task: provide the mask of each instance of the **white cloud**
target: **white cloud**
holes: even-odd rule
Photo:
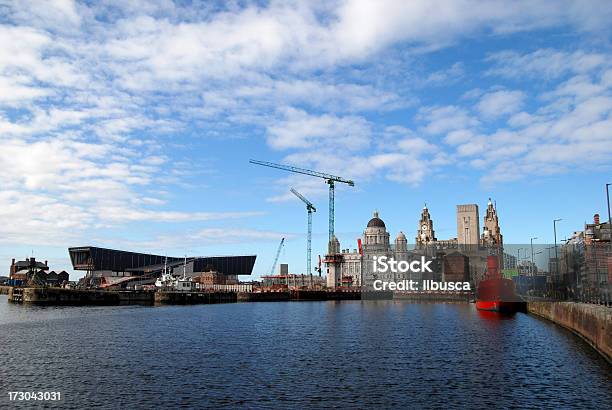
[[[238,228],[234,227],[224,228],[215,228],[217,227],[194,230],[189,230],[184,232],[180,235],[159,235],[151,240],[141,240],[119,241],[122,245],[130,248],[134,248],[150,250],[169,249],[200,248],[204,246],[216,245],[239,244],[251,244],[254,242],[276,242],[283,238],[290,239],[295,237],[295,234],[284,232],[254,229],[252,228]]]
[[[1,139],[0,168],[0,242],[9,243],[54,244],[60,241],[74,240],[89,231],[101,226],[117,227],[125,223],[141,221],[170,222],[209,221],[260,216],[261,212],[179,212],[148,208],[163,205],[164,201],[157,201],[153,198],[141,198],[140,187],[150,185],[163,170],[164,160],[156,156],[143,156],[138,159],[120,156],[113,160],[109,160],[116,147],[110,144],[87,143],[59,137],[49,139],[30,142],[18,138]]]
[[[545,2],[417,1],[271,2],[183,7],[171,1],[39,2],[15,1],[1,8],[0,43],[0,191],[1,199],[0,234],[17,244],[76,236],[79,230],[131,222],[158,220],[171,222],[254,216],[254,212],[183,212],[175,210],[169,197],[159,199],[150,193],[152,188],[167,190],[163,183],[187,184],[185,167],[163,155],[180,143],[165,136],[195,126],[206,137],[222,138],[237,125],[246,135],[265,135],[270,146],[283,153],[287,162],[367,180],[380,177],[413,185],[460,154],[469,160],[502,158],[497,144],[507,144],[508,136],[483,132],[484,122],[498,113],[510,114],[515,133],[510,145],[512,156],[525,155],[513,145],[530,146],[552,131],[567,144],[590,133],[602,143],[606,143],[607,95],[611,80],[607,55],[585,52],[542,51],[530,54],[496,54],[490,57],[491,74],[512,77],[521,68],[526,75],[575,76],[548,95],[541,96],[546,109],[521,112],[521,97],[490,92],[481,99],[481,120],[468,108],[450,103],[420,109],[417,118],[424,126],[414,131],[398,118],[376,125],[368,114],[407,108],[417,100],[409,87],[398,87],[384,78],[389,74],[385,52],[401,45],[403,57],[425,52],[471,37],[569,25],[585,30],[607,29],[611,7],[604,2],[596,6],[598,13],[586,13],[580,2]],[[446,83],[468,71],[461,62],[424,77],[426,85]],[[303,184],[296,184],[308,194],[325,195],[326,187]],[[411,76],[409,65],[395,66],[394,78]],[[453,146],[449,152],[440,149],[436,137]],[[590,146],[583,142],[578,152],[588,152]],[[381,69],[368,71],[374,63]]]
[[[586,74],[605,66],[609,67],[612,63],[607,55],[600,53],[592,53],[580,51],[569,52],[551,49],[542,49],[529,53],[520,53],[516,51],[505,51],[493,53],[486,60],[494,65],[488,70],[487,74],[513,78],[534,78],[552,80],[568,74],[582,73]]]
[[[438,85],[445,86],[457,82],[463,78],[465,74],[465,68],[463,62],[457,62],[452,65],[447,69],[442,70],[434,72],[428,75],[425,81],[425,85]]]
[[[457,106],[436,106],[432,107],[424,107],[420,109],[417,118],[427,123],[422,130],[426,133],[435,135],[445,133],[454,130],[477,126],[480,122],[468,113],[467,110]]]
[[[361,117],[353,116],[340,117],[328,114],[320,115],[311,115],[304,111],[286,107],[284,111],[283,119],[267,128],[269,146],[275,149],[300,149],[309,148],[316,149],[320,147],[332,147],[339,150],[358,151],[368,147],[371,133],[370,124]]]
[[[487,93],[482,96],[476,106],[476,108],[482,116],[489,119],[498,117],[519,111],[523,103],[525,96],[521,91],[500,90]]]

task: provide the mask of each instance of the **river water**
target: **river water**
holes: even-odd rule
[[[0,408],[21,404],[8,401],[8,391],[61,391],[63,401],[46,405],[67,408],[160,408],[164,407],[333,408],[453,408],[457,407],[574,408],[605,409],[612,404],[612,367],[584,342],[568,331],[546,321],[522,313],[508,318],[477,311],[469,304],[433,304],[385,301],[292,302],[156,307],[35,307],[11,305],[4,296],[0,297]]]

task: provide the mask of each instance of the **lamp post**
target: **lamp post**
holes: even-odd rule
[[[555,276],[558,276],[559,269],[558,268],[558,255],[557,246],[556,227],[556,223],[563,220],[560,217],[559,219],[555,219],[553,220],[554,238],[555,258]]]
[[[610,202],[609,187],[612,183],[606,183],[607,208],[608,212],[608,220],[609,242],[609,253],[608,258],[612,257],[612,222],[611,213]],[[609,294],[608,293],[610,289],[610,288],[609,284],[608,287],[606,294],[606,299],[609,299],[608,298]],[[607,300],[606,300],[606,304],[608,304],[608,300]]]
[[[530,273],[533,277],[534,259],[533,242],[534,239],[539,239],[536,237],[534,237],[530,239],[531,247],[531,260]]]
[[[609,228],[611,228],[612,227],[611,212],[610,204],[609,187],[612,183],[606,183],[606,190],[607,202],[608,218]]]

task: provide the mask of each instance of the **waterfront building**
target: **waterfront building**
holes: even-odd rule
[[[560,275],[555,278],[555,288],[567,291],[574,292],[584,300],[612,300],[612,253],[610,240],[612,232],[608,221],[601,223],[599,214],[594,214],[592,223],[585,223],[584,230],[575,232],[569,240],[560,247],[559,260]]]
[[[374,212],[373,216],[369,221],[364,231],[363,238],[363,244],[362,281],[362,285],[371,288],[375,280],[380,280],[389,282],[398,280],[398,274],[390,269],[386,272],[374,272],[374,258],[380,258],[384,256],[388,259],[394,258],[399,261],[399,255],[396,255],[390,244],[390,235],[383,220],[379,216],[379,212]],[[400,236],[400,240],[405,237]]]
[[[327,272],[327,286],[331,288],[340,287],[371,287],[374,281],[378,279],[385,281],[395,281],[400,280],[399,274],[392,272],[381,273],[373,271],[373,259],[384,256],[389,259],[393,258],[397,261],[408,261],[411,254],[408,250],[407,238],[403,232],[399,232],[392,245],[390,241],[390,235],[383,220],[380,217],[376,210],[364,230],[360,249],[346,249],[340,250],[340,243],[334,235],[328,247],[329,251],[324,260]]]
[[[502,264],[504,270],[516,270],[517,268],[517,257],[508,253],[503,252],[503,257],[503,266]]]
[[[16,285],[30,284],[34,285],[51,286],[60,286],[69,283],[69,274],[65,271],[57,272],[53,271],[49,271],[48,261],[41,262],[36,260],[33,256],[21,261],[16,261],[13,257],[9,271],[9,283]]]
[[[213,275],[223,275],[225,283],[238,283],[238,275],[251,275],[256,255],[236,256],[190,257],[170,257],[102,248],[90,246],[69,248],[70,257],[74,269],[86,271],[86,275],[80,282],[80,286],[91,287],[125,287],[136,283],[140,285],[153,284],[157,278],[161,276],[164,271],[175,276],[190,278],[205,276],[215,272]]]
[[[15,257],[12,260],[9,271],[9,279],[25,283],[35,275],[41,275],[45,273],[49,270],[48,262],[46,260],[44,263],[37,260],[33,257],[20,261],[16,261]]]
[[[465,282],[470,280],[470,273],[469,258],[468,256],[457,251],[454,251],[443,256],[443,275],[442,280],[446,282]]]
[[[467,204],[465,205],[457,205],[457,239],[459,245],[479,245],[479,219],[478,204]]]
[[[478,205],[474,204],[457,205],[457,238],[438,240],[435,234],[433,218],[426,204],[423,208],[419,219],[414,249],[410,249],[405,234],[400,231],[392,244],[386,225],[376,211],[370,219],[359,241],[359,249],[341,249],[339,240],[334,235],[328,245],[328,251],[325,258],[327,286],[331,288],[342,287],[371,287],[375,280],[391,281],[410,280],[443,280],[445,267],[447,271],[447,277],[469,278],[475,286],[485,273],[487,252],[494,248],[500,253],[503,242],[497,210],[490,198],[483,224],[482,237],[479,231],[479,222]],[[398,262],[415,260],[423,256],[431,259],[434,272],[426,275],[410,273],[386,272],[373,272],[373,260],[383,256]],[[469,262],[465,271],[465,257]],[[449,255],[448,263],[444,258]]]

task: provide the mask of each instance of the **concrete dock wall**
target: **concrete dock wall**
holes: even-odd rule
[[[547,319],[568,329],[580,336],[598,351],[612,364],[612,309],[605,306],[571,302],[562,302],[530,301],[527,305],[528,312]]]
[[[291,295],[289,291],[277,291],[273,292],[239,292],[237,295],[237,302],[266,302],[285,301],[289,301]]]
[[[96,305],[103,306],[126,305],[132,305],[136,304],[149,305],[153,304],[153,292],[101,291],[103,290],[82,290],[55,288],[21,288],[22,296],[20,303],[43,305]],[[9,294],[9,301],[11,300]]]
[[[226,303],[235,303],[237,300],[237,296],[236,292],[184,292],[162,291],[154,292],[154,298],[155,304],[160,305],[166,304],[175,305],[209,304]]]

